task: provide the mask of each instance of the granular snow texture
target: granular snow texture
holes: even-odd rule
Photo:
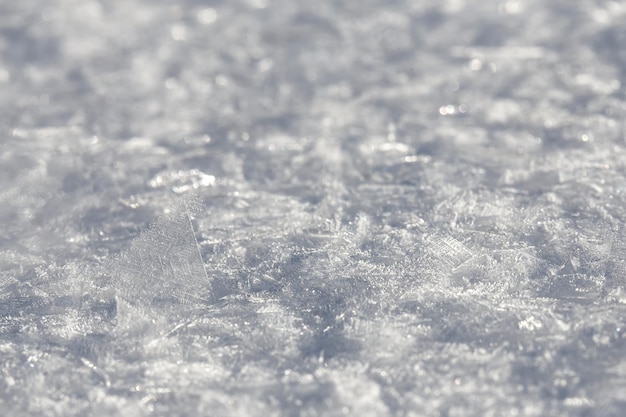
[[[292,0],[24,0],[0,2],[0,416],[373,416],[625,416],[626,409],[626,1],[584,0],[341,0],[317,1]]]

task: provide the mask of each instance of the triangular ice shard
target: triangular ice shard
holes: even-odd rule
[[[109,272],[119,297],[130,304],[138,306],[154,306],[172,304],[198,304],[210,300],[212,292],[191,221],[192,215],[200,213],[202,209],[202,203],[195,197],[185,197],[168,213],[159,218],[151,227],[134,240],[129,249],[111,263]]]

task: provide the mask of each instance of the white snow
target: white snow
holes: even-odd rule
[[[626,28],[626,2],[587,0],[564,1],[392,0],[306,2],[302,0],[169,1],[25,0],[0,4],[0,416],[17,416],[515,416],[622,416],[626,410]]]

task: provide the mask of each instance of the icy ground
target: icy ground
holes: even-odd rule
[[[0,416],[29,416],[624,416],[626,407],[626,2],[598,0],[406,0],[218,0],[203,2],[192,0],[5,0],[0,7]]]

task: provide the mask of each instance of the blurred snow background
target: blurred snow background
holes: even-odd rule
[[[0,414],[8,416],[549,416],[621,416],[626,410],[626,2],[597,0],[435,0],[415,1],[185,0],[23,0],[0,2]]]

